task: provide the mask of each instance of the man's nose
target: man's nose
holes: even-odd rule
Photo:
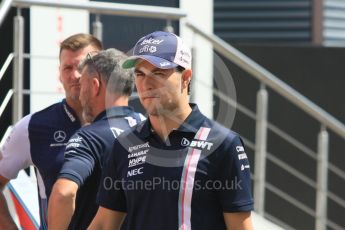
[[[73,72],[73,77],[79,80],[81,76],[80,71],[79,73],[78,69],[74,69]]]

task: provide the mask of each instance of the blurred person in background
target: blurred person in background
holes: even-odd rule
[[[40,220],[40,229],[47,229],[47,206],[52,187],[56,180],[64,159],[64,153],[67,142],[70,138],[84,123],[82,116],[82,107],[79,100],[80,86],[79,82],[80,74],[78,71],[78,65],[86,56],[90,52],[102,50],[102,44],[98,39],[91,35],[87,34],[76,34],[67,38],[60,44],[59,63],[59,78],[65,91],[65,99],[42,110],[28,115],[23,118],[16,123],[0,152],[0,229],[18,229],[10,215],[6,201],[2,192],[6,184],[12,179],[16,178],[19,171],[26,168],[31,165],[35,166],[36,170],[39,198]]]
[[[83,108],[83,113],[84,119],[91,124],[83,127],[76,132],[69,141],[66,149],[64,162],[52,191],[49,202],[48,217],[48,225],[50,230],[72,229],[79,230],[86,229],[90,223],[97,211],[98,206],[96,202],[96,197],[101,179],[103,165],[112,150],[114,140],[125,130],[141,122],[145,118],[141,114],[135,113],[132,108],[128,106],[128,101],[133,89],[134,81],[133,71],[125,70],[120,67],[126,56],[121,52],[114,49],[108,49],[97,53],[89,53],[86,58],[80,65],[80,74],[81,72],[80,85],[81,89],[79,98]]]

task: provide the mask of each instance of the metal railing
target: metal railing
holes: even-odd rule
[[[286,163],[274,155],[276,154],[266,151],[266,159],[283,170],[287,172],[292,176],[317,191],[317,182],[304,174],[294,167]],[[267,121],[267,128],[272,132],[293,146],[306,156],[311,160],[317,162],[317,153],[275,125]],[[278,188],[266,180],[264,185],[266,189],[292,205],[298,209],[315,218],[316,212],[301,201],[293,197],[286,192]],[[237,109],[241,113],[253,120],[256,120],[256,115],[257,114],[238,102],[236,102],[220,91],[215,89],[213,94],[229,105]],[[323,197],[327,197],[345,210],[345,200],[328,190],[326,195]],[[345,172],[329,162],[328,169],[345,182]],[[293,227],[281,220],[280,220],[268,213],[264,212],[264,216],[287,229],[294,229]],[[242,135],[242,137],[248,149],[255,151],[256,143],[254,143]],[[344,228],[328,219],[326,225],[334,229],[344,230]],[[256,180],[255,174],[252,179]],[[255,181],[256,184],[259,181]]]
[[[328,174],[329,136],[326,127],[345,139],[345,125],[332,116],[324,110],[282,81],[232,46],[227,43],[215,35],[207,33],[191,22],[186,22],[186,26],[205,39],[210,42],[215,50],[260,81],[262,85],[258,93],[257,98],[256,131],[255,156],[254,194],[255,204],[255,210],[264,216],[265,191],[265,183],[267,183],[265,177],[265,165],[267,157],[267,151],[266,147],[267,137],[267,119],[268,103],[267,92],[265,88],[266,85],[315,119],[320,122],[320,132],[318,136],[317,171],[316,193],[315,229],[320,230],[325,230],[327,225],[327,194]]]
[[[237,104],[237,109],[246,114],[256,121],[256,140],[255,145],[246,139],[247,145],[255,150],[255,166],[256,170],[254,176],[255,184],[254,191],[256,204],[255,209],[261,214],[270,217],[274,220],[274,216],[264,213],[264,198],[265,188],[279,195],[284,199],[303,210],[306,213],[315,217],[316,221],[315,225],[318,230],[324,229],[328,226],[338,229],[343,229],[335,223],[327,219],[327,197],[331,199],[345,208],[345,201],[336,195],[327,190],[328,169],[335,173],[341,178],[345,180],[345,172],[328,162],[328,143],[329,139],[327,129],[331,130],[344,139],[345,139],[345,125],[339,121],[295,90],[280,80],[275,76],[230,45],[225,42],[221,39],[213,34],[206,33],[193,23],[187,20],[185,25],[195,33],[210,42],[215,50],[260,81],[262,85],[257,97],[257,112],[255,113],[241,105]],[[1,4],[0,13],[0,26],[9,8],[9,4],[16,7],[21,8],[36,6],[57,7],[84,10],[96,14],[96,23],[93,28],[100,31],[94,31],[97,37],[101,37],[101,24],[100,19],[97,15],[102,14],[155,18],[163,19],[167,20],[167,26],[171,26],[171,20],[177,20],[187,16],[187,13],[175,8],[96,2],[88,2],[29,0],[6,0]],[[318,147],[317,154],[297,140],[274,125],[267,122],[268,100],[268,95],[266,89],[266,85],[278,93],[315,119],[320,122],[321,126],[318,141]],[[265,173],[265,167],[266,159],[298,178],[306,184],[316,189],[317,193],[316,206],[317,207],[315,211],[292,197],[273,185],[266,182]],[[317,173],[317,180],[313,181],[291,166],[282,161],[276,157],[272,153],[268,153],[266,145],[268,129],[272,131],[297,148],[317,162],[318,166]],[[22,64],[25,54],[23,54],[23,36],[14,36],[15,50],[13,55],[10,59],[14,59],[15,73],[15,78],[22,78],[23,65]],[[18,96],[14,99],[16,108],[20,107],[23,103],[19,99],[25,91],[17,80],[9,97],[14,93]],[[15,20],[15,30],[19,35],[24,33],[19,9],[18,14]],[[218,92],[222,96],[227,100],[227,95],[222,95]],[[0,72],[3,76],[3,67]],[[276,222],[284,223],[277,219]],[[229,99],[229,106],[232,102]],[[5,106],[1,105],[0,110]],[[289,226],[285,222],[284,226]]]
[[[4,63],[0,71],[0,82],[5,73],[12,61],[14,57],[13,53],[10,53]]]
[[[153,18],[169,20],[177,20],[183,17],[187,17],[187,13],[180,9],[171,7],[167,7],[151,6],[143,5],[125,4],[117,3],[95,2],[68,1],[52,0],[47,1],[45,0],[14,0],[12,5],[19,8],[27,8],[31,6],[39,6],[54,7],[74,9],[82,10],[86,10],[91,13],[96,14],[103,14],[123,16]]]
[[[251,59],[215,35],[207,33],[200,29],[196,24],[191,22],[187,22],[186,26],[202,37],[210,42],[213,46],[215,50],[250,74],[257,79],[262,83],[268,86],[273,90],[288,100],[302,110],[336,133],[344,139],[345,139],[345,125],[321,108],[301,94],[282,81],[274,75],[267,70],[262,67]]]
[[[5,18],[11,7],[13,0],[3,0],[0,5],[0,26],[1,26]]]
[[[9,89],[5,97],[0,106],[0,117],[1,117],[7,106],[14,93],[12,89]],[[0,70],[0,83],[2,79],[11,63],[14,57],[13,53],[10,53],[4,63]]]

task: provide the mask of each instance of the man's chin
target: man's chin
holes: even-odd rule
[[[74,94],[70,96],[70,98],[76,101],[79,101],[79,94]]]

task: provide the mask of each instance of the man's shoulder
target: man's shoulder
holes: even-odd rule
[[[117,138],[127,133],[135,128],[137,126],[131,127],[128,124],[129,120],[125,118],[127,117],[115,117],[117,118],[104,119],[100,119],[82,127],[76,131],[75,135],[84,135],[92,137],[93,136],[108,136],[110,132]]]
[[[127,149],[132,146],[139,145],[140,145],[146,142],[145,141],[141,133],[142,129],[147,121],[143,121],[138,124],[134,126],[129,128],[122,133],[118,137],[115,141],[115,145],[116,145],[124,149]]]
[[[59,103],[55,103],[39,111],[32,113],[32,122],[34,122],[40,124],[49,124],[45,122],[51,122],[64,119],[66,118],[63,115],[62,117],[60,112],[63,107],[63,103],[61,102],[57,102]]]
[[[76,134],[81,133],[87,134],[90,133],[97,133],[101,135],[105,132],[103,131],[106,130],[110,129],[110,125],[108,121],[106,120],[100,120],[93,122],[84,126],[83,126],[76,131]]]
[[[55,113],[56,111],[61,109],[63,106],[63,102],[59,102],[55,103],[36,112],[32,113],[33,116],[40,117],[45,117]]]
[[[202,127],[208,128],[215,134],[219,134],[224,135],[228,138],[226,139],[232,139],[240,135],[234,131],[230,128],[226,127],[218,122],[210,119],[206,117],[202,125]]]
[[[221,124],[216,121],[206,118],[202,125],[202,127],[208,128],[210,130],[209,133],[207,140],[214,142],[214,147],[225,148],[229,148],[235,144],[239,144],[243,143],[241,136],[236,132],[229,128]]]

